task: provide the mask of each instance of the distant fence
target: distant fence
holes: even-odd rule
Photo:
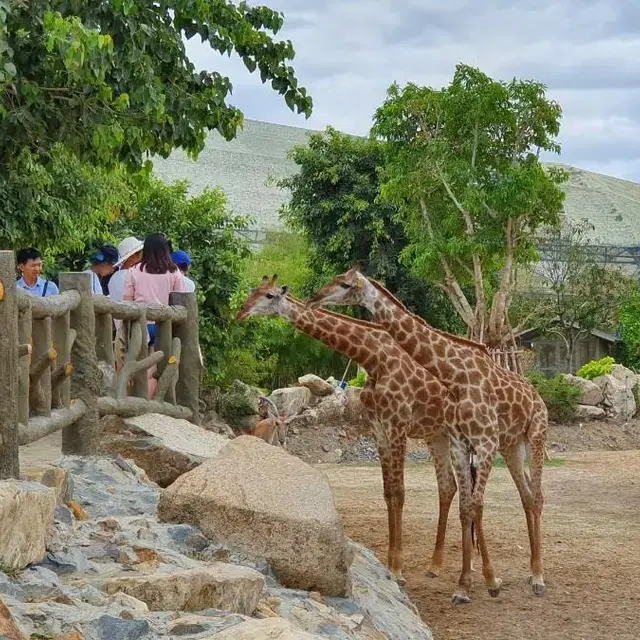
[[[66,454],[90,455],[99,452],[99,417],[105,415],[131,416],[154,412],[199,422],[199,386],[201,370],[198,329],[198,311],[195,293],[171,293],[170,306],[148,305],[115,301],[92,292],[91,274],[85,273],[61,273],[60,278],[60,294],[43,298],[34,297],[16,287],[14,253],[0,250],[0,478],[19,477],[18,447],[38,440],[62,429],[62,451]],[[123,358],[119,368],[114,345],[114,318],[124,322]],[[148,320],[156,323],[155,351],[148,352],[146,327]],[[157,366],[157,392],[151,400],[148,391],[148,369]]]

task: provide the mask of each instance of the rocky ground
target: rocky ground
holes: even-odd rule
[[[46,533],[46,551],[42,558],[31,562],[24,568],[6,566],[16,558],[7,544],[25,549],[24,539],[16,539],[13,531],[1,530],[0,553],[5,555],[0,580],[0,637],[15,640],[126,640],[230,638],[236,640],[271,637],[300,640],[319,638],[376,640],[432,637],[415,612],[414,608],[370,550],[348,541],[354,560],[348,572],[353,594],[349,597],[328,597],[317,592],[283,587],[276,570],[266,559],[238,551],[207,536],[189,524],[159,522],[157,508],[161,490],[134,464],[117,455],[103,458],[64,457],[44,481],[41,471],[23,471],[56,487],[55,492],[33,482],[16,483],[24,517],[31,520],[34,537],[25,552],[37,554],[37,529],[43,525],[48,507],[53,511],[53,524]],[[23,508],[34,490],[40,503],[31,502],[31,513]],[[2,512],[3,525],[9,522],[7,510]],[[40,500],[44,491],[48,497],[47,505]]]

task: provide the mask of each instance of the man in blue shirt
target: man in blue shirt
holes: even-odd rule
[[[20,250],[17,254],[17,260],[18,266],[21,276],[17,281],[17,286],[35,297],[46,297],[59,294],[58,286],[53,282],[44,278],[40,275],[42,271],[42,260],[40,252],[34,248],[27,248]]]

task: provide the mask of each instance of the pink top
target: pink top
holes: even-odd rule
[[[140,266],[137,265],[127,271],[124,289],[124,299],[147,304],[154,304],[169,305],[169,294],[173,292],[186,292],[186,285],[183,274],[177,269],[174,273],[168,272],[164,274],[152,274],[145,271],[141,271]]]

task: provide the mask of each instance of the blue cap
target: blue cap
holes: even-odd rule
[[[119,255],[118,251],[115,247],[108,245],[104,245],[91,259],[91,263],[96,264],[105,263],[114,265],[119,259]]]
[[[181,266],[190,266],[192,261],[188,253],[184,251],[180,250],[176,250],[171,254],[171,258],[174,264]]]

